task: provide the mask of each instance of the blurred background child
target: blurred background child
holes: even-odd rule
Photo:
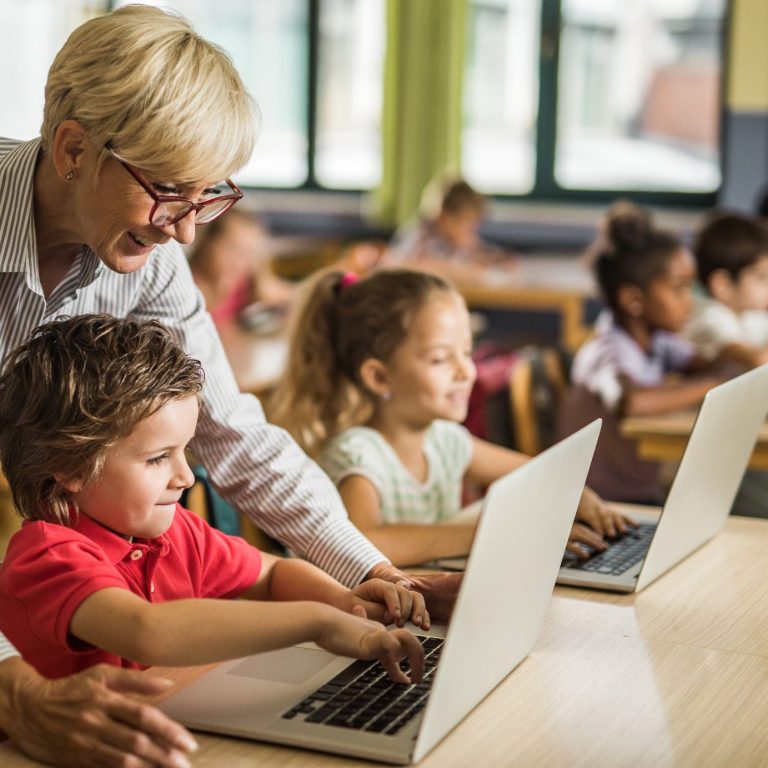
[[[720,357],[748,367],[754,367],[768,362],[768,227],[758,219],[735,213],[719,213],[712,215],[697,234],[693,248],[697,263],[699,279],[707,294],[707,298],[699,302],[686,332],[687,337],[696,345],[701,355],[709,359]]]
[[[768,226],[764,220],[736,213],[715,211],[706,221],[695,238],[694,247],[699,279],[708,296],[698,302],[693,317],[685,333],[696,345],[701,355],[708,359],[718,359],[735,365],[734,374],[743,367],[754,367],[768,363]],[[745,474],[731,510],[732,514],[760,517],[768,517],[768,472],[748,468]]]
[[[486,214],[488,200],[466,181],[455,174],[443,173],[434,178],[426,187],[422,196],[418,221],[396,234],[384,260],[386,266],[401,265],[436,273],[458,282],[476,280],[491,266],[501,267],[513,263],[514,255],[483,240],[480,234],[480,228]]]
[[[405,270],[383,270],[361,280],[337,271],[322,273],[309,283],[293,327],[287,372],[275,390],[269,417],[289,430],[310,455],[316,456],[337,485],[353,522],[397,565],[414,564],[442,557],[468,554],[474,532],[474,522],[458,523],[463,479],[484,486],[525,463],[527,456],[473,437],[460,423],[464,420],[475,375],[469,315],[462,297],[443,279],[427,273]],[[604,549],[602,537],[626,530],[627,521],[611,511],[589,490],[585,490],[576,517],[588,525],[574,524],[568,549],[585,555],[582,544]]]
[[[664,413],[699,404],[707,391],[721,380],[713,377],[691,380],[670,375],[700,369],[704,364],[691,342],[679,336],[692,311],[695,268],[693,257],[675,235],[656,228],[649,211],[622,200],[609,209],[591,254],[597,280],[607,308],[596,322],[594,337],[577,352],[571,371],[572,386],[561,406],[560,433],[569,434],[599,415],[605,419],[587,483],[605,499],[657,503],[662,499],[658,465],[638,459],[633,442],[619,435],[619,420],[625,416]]]
[[[208,310],[217,324],[237,317],[248,307],[257,304],[264,308],[283,312],[295,294],[295,286],[274,274],[271,265],[271,251],[268,231],[260,219],[245,211],[233,209],[228,216],[216,220],[200,230],[188,258],[193,276],[205,299]]]

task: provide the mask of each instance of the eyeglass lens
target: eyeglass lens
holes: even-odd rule
[[[154,212],[151,223],[156,226],[163,227],[176,223],[190,213],[195,207],[184,201],[160,202]],[[213,202],[198,211],[195,218],[197,224],[203,224],[212,221],[231,207],[235,202],[232,198]]]

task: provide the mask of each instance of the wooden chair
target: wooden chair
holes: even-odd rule
[[[568,385],[568,371],[570,360],[566,352],[554,347],[527,346],[519,351],[519,359],[511,369],[508,388],[514,440],[516,449],[528,455],[536,455],[555,442],[556,438],[559,403]]]

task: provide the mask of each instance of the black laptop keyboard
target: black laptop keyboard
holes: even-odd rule
[[[302,716],[305,722],[362,730],[376,733],[395,734],[423,709],[426,704],[444,639],[433,637],[419,636],[425,655],[425,671],[423,681],[416,685],[404,685],[393,682],[378,661],[356,661],[284,714],[282,718],[291,719]],[[401,667],[408,673],[407,661],[403,660]]]
[[[562,565],[571,569],[581,570],[601,574],[620,575],[644,558],[647,552],[651,539],[656,528],[656,524],[641,524],[637,529],[633,529],[616,541],[611,542],[607,550],[595,554],[585,560],[581,560],[571,553],[567,553],[563,560]]]

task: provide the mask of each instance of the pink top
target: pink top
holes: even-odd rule
[[[219,323],[236,318],[240,311],[252,301],[251,293],[252,281],[252,276],[245,276],[229,294],[221,300],[214,306],[209,306],[208,310],[215,323]]]

